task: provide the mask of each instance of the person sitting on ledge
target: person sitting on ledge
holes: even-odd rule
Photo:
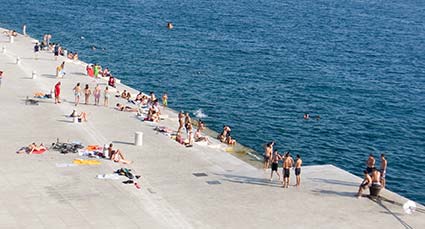
[[[76,60],[80,59],[79,58],[77,51],[76,54],[75,52],[72,59],[76,61]]]
[[[223,143],[229,144],[232,145],[236,144],[236,140],[232,139],[232,137],[230,135],[231,130],[229,126],[224,125],[223,127],[223,131],[218,135],[218,139]]]
[[[133,108],[129,106],[124,106],[123,104],[117,103],[116,105],[116,109],[120,111],[133,112],[137,112],[138,110],[137,108]]]
[[[81,112],[79,115],[75,109],[74,109],[72,113],[71,112],[70,117],[76,117],[78,118],[78,122],[82,122],[83,121],[87,122],[87,113],[85,112]]]
[[[127,92],[125,89],[121,94],[121,98],[128,100],[126,99],[128,99],[127,96]]]
[[[205,128],[204,122],[200,120],[198,122],[198,127],[196,132],[195,133],[194,138],[195,142],[200,142],[204,141],[208,143],[206,144],[211,144],[211,142],[207,136],[203,136],[202,133],[202,132]]]
[[[372,184],[372,179],[370,175],[369,175],[367,170],[364,170],[364,179],[360,185],[359,188],[358,193],[356,195],[359,199],[362,195],[362,192],[368,187]]]
[[[108,148],[108,154],[111,160],[118,163],[119,162],[121,162],[125,164],[131,164],[132,162],[133,161],[126,160],[123,154],[119,149],[115,150],[113,149],[113,145],[111,142]]]
[[[108,81],[108,85],[115,88],[116,87],[115,82],[115,78],[112,76],[111,75]]]

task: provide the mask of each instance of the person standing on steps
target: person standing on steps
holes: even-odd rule
[[[23,35],[26,36],[27,36],[26,29],[27,28],[26,24],[23,24],[22,29]]]
[[[99,105],[101,92],[101,88],[100,88],[99,84],[97,84],[94,91],[93,90],[93,94],[95,99],[94,105],[97,105],[95,106]]]
[[[385,155],[383,152],[381,155],[380,170],[381,174],[379,175],[381,175],[380,180],[382,187],[383,188],[385,188],[386,180],[385,181],[387,166],[387,161],[385,157]]]
[[[104,106],[107,107],[108,107],[109,103],[109,96],[110,98],[109,89],[107,85],[104,91]]]
[[[274,142],[273,141],[268,143],[267,144],[265,148],[264,158],[263,169],[265,170],[269,168],[272,155],[273,151]]]
[[[284,188],[288,188],[289,187],[290,177],[290,168],[292,168],[293,164],[293,160],[288,151],[285,155],[284,161],[283,164],[283,186]]]
[[[91,90],[89,89],[89,85],[87,84],[86,83],[84,91],[85,99],[85,104],[87,105],[89,102],[89,98],[91,94]]]
[[[278,176],[278,181],[280,181],[280,173],[278,171],[278,164],[279,162],[282,158],[279,154],[277,150],[275,151],[274,151],[272,156],[271,157],[271,170],[270,181],[272,181],[273,176],[273,172],[275,172]]]
[[[301,172],[302,160],[299,154],[297,154],[296,157],[297,158],[295,164],[295,168],[296,182],[296,186],[300,186],[301,180]]]
[[[73,89],[74,94],[75,98],[75,105],[76,107],[79,103],[80,98],[81,94],[81,90],[80,83],[77,83],[77,84]]]

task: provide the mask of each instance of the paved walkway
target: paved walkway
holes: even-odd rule
[[[5,72],[0,94],[0,144],[2,148],[0,156],[2,163],[0,181],[0,228],[263,228],[280,227],[303,228],[425,228],[424,209],[407,216],[400,205],[406,202],[405,198],[385,190],[381,193],[386,200],[375,202],[367,198],[353,198],[361,179],[331,165],[303,167],[302,187],[283,189],[278,181],[268,182],[269,171],[260,170],[224,151],[225,146],[214,143],[217,148],[199,145],[189,148],[183,147],[166,136],[155,132],[152,126],[137,119],[134,113],[120,112],[110,107],[98,107],[91,105],[78,105],[77,111],[85,111],[89,114],[87,123],[75,124],[67,117],[74,109],[72,89],[78,81],[93,88],[96,82],[85,76],[85,63],[67,61],[65,68],[68,74],[61,80],[63,104],[55,105],[52,100],[43,100],[39,106],[25,105],[24,99],[38,91],[49,92],[58,80],[54,77],[56,67],[63,59],[54,62],[53,53],[42,52],[37,60],[33,59],[33,44],[31,38],[18,36],[13,44],[9,43],[0,29],[0,50],[5,45],[7,54],[0,54],[0,69]],[[49,144],[55,142],[57,137],[62,141],[80,141],[85,144],[103,144],[112,142],[135,162],[127,167],[142,175],[139,182],[143,188],[137,189],[132,185],[121,184],[121,180],[101,180],[94,178],[99,174],[107,174],[125,166],[101,159],[102,165],[91,166],[57,167],[61,163],[70,163],[78,156],[71,154],[64,155],[52,150],[40,155],[18,155],[14,151],[32,142]],[[177,121],[175,112],[166,109],[165,114],[170,116],[160,123],[175,130]],[[135,131],[144,132],[143,147],[133,145]],[[122,100],[113,98],[109,101],[111,106]],[[37,71],[37,79],[31,79],[31,72]],[[135,91],[123,85],[119,85],[119,90],[125,89]],[[15,64],[17,55],[21,58],[21,64]],[[193,173],[205,173],[206,176],[194,176]],[[106,81],[99,81],[104,89]]]

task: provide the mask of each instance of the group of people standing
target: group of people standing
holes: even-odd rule
[[[300,186],[301,182],[301,172],[302,160],[299,154],[296,155],[296,160],[294,160],[289,152],[285,152],[282,156],[278,151],[273,149],[275,142],[270,142],[265,145],[264,161],[263,168],[267,169],[271,166],[270,182],[273,180],[273,174],[276,173],[278,177],[278,181],[280,182],[281,176],[278,170],[279,162],[282,161],[283,188],[288,188],[290,183],[290,169],[295,167],[296,182],[295,186]]]
[[[383,188],[385,188],[386,182],[387,158],[386,160],[385,155],[385,154],[382,153],[380,157],[380,169],[377,169],[375,166],[376,161],[373,155],[374,154],[370,154],[366,162],[366,168],[363,172],[364,176],[364,178],[362,182],[359,187],[359,189],[356,195],[359,199],[361,197],[364,190],[369,187],[375,189],[379,190]]]

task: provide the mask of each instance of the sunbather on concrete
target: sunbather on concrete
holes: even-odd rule
[[[208,137],[209,136],[204,136],[203,137],[202,132],[205,128],[203,121],[199,120],[198,123],[198,127],[197,131],[196,131],[194,136],[195,142],[198,142],[205,141],[209,144],[211,144],[211,142]]]
[[[35,143],[32,143],[29,147],[30,152],[28,153],[31,154],[33,153],[33,151],[47,150],[47,149],[43,144],[42,142],[38,147]]]
[[[85,112],[81,112],[79,115],[76,110],[73,110],[73,111],[70,116],[71,117],[78,117],[78,121],[80,122],[85,121],[86,123],[87,119],[87,113]]]
[[[138,110],[137,108],[133,108],[129,106],[124,106],[123,104],[117,103],[116,105],[116,109],[120,111],[133,112],[137,112]]]
[[[126,160],[123,154],[119,149],[115,150],[113,148],[113,144],[111,143],[108,148],[108,155],[110,156],[110,160],[114,161],[115,162],[121,162],[125,164],[129,164],[133,162],[132,161]]]

